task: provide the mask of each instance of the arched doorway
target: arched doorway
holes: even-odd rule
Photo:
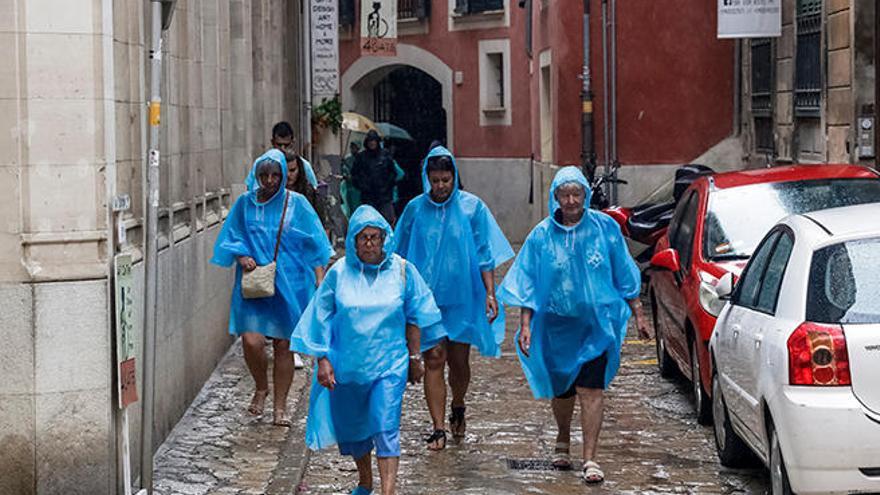
[[[422,192],[420,165],[432,141],[437,140],[445,145],[447,140],[446,129],[447,117],[442,100],[442,85],[427,73],[414,67],[402,66],[392,69],[372,87],[373,105],[372,119],[376,122],[387,122],[408,130],[414,141],[391,139],[387,144],[394,154],[395,158],[406,174],[405,179],[399,184],[400,200],[399,210],[410,199]]]

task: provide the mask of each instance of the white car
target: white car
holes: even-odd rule
[[[880,493],[880,204],[867,204],[788,217],[775,226],[758,247],[734,289],[731,276],[724,277],[716,287],[718,297],[731,299],[719,315],[709,347],[714,369],[712,397],[716,444],[722,465],[739,466],[754,452],[770,469],[773,494],[852,493]]]

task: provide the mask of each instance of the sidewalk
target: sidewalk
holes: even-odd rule
[[[290,429],[272,425],[272,393],[268,397],[263,418],[258,418],[248,415],[245,410],[251,399],[254,384],[244,364],[240,339],[233,346],[218,366],[189,409],[155,455],[154,491],[159,495],[206,495],[213,494],[232,495],[291,494],[301,478],[308,454],[304,444],[305,417],[308,400],[309,369],[297,370],[288,401],[288,410],[292,413],[294,424]]]

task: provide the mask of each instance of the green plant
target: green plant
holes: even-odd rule
[[[343,119],[341,103],[338,94],[331,99],[323,98],[321,103],[313,108],[312,115],[312,121],[313,125],[328,128],[336,135],[341,128]]]

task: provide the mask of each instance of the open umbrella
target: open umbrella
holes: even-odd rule
[[[343,120],[341,128],[351,131],[356,132],[366,133],[371,130],[376,130],[380,135],[383,134],[371,120],[363,115],[352,112],[343,112],[342,114]]]
[[[380,122],[375,124],[379,131],[383,136],[385,138],[396,139],[410,141],[414,141],[414,139],[407,130],[393,124],[385,122]]]

